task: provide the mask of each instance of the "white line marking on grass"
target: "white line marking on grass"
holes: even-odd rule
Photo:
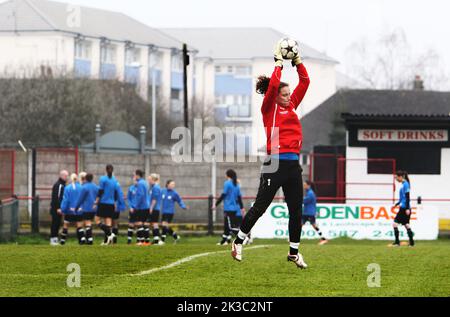
[[[152,274],[161,271],[170,269],[179,266],[183,264],[194,260],[198,258],[204,257],[212,255],[225,253],[232,252],[228,250],[227,251],[223,251],[209,252],[200,254],[192,255],[162,267],[152,269],[134,274],[131,274],[131,276],[140,276]],[[246,251],[269,247],[268,245],[262,245],[260,246],[256,246],[243,249]]]

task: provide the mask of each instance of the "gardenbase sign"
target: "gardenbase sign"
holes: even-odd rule
[[[390,240],[394,239],[392,224],[399,209],[386,205],[333,204],[317,205],[317,222],[324,236],[328,239],[332,239],[345,237],[357,240]],[[259,220],[252,231],[253,238],[278,239],[289,239],[288,225],[289,221],[289,212],[286,204],[272,204],[267,211]],[[439,208],[436,206],[422,206],[412,208],[411,226],[417,240],[437,240],[439,232]],[[317,232],[308,224],[302,228],[302,239],[319,239]],[[400,229],[401,239],[407,239],[406,230]]]

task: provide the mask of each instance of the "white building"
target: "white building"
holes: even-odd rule
[[[253,154],[266,145],[260,109],[263,97],[256,93],[255,87],[258,76],[265,75],[270,77],[274,69],[273,51],[275,44],[286,35],[270,28],[169,28],[162,30],[166,33],[182,41],[189,43],[199,50],[195,64],[195,96],[209,106],[214,105],[216,112],[216,118],[230,125],[251,127],[253,134],[251,145]],[[336,74],[335,67],[338,62],[299,41],[305,64],[310,74],[311,84],[308,92],[298,112],[299,116],[304,116],[336,92]],[[295,86],[299,80],[295,69],[286,62],[282,80]]]
[[[156,76],[155,82],[162,99],[171,104],[172,111],[181,113],[182,109],[181,104],[183,96],[181,42],[122,13],[102,10],[43,0],[12,0],[0,4],[0,76],[33,76],[44,70],[55,75],[69,74],[96,79],[118,79],[135,85],[143,99],[147,100],[151,91],[152,75]],[[190,80],[187,88],[193,88],[192,80]]]
[[[418,206],[419,196],[425,206],[438,206],[441,220],[441,228],[448,230],[450,222],[450,183],[450,92],[425,91],[418,89],[397,91],[389,90],[341,90],[310,113],[303,119],[304,137],[304,154],[309,154],[309,178],[316,183],[318,197],[335,197],[338,202],[343,196],[346,203],[374,203],[392,205],[398,198],[399,184],[395,183],[393,175],[398,169],[408,171],[411,182],[411,197],[414,207]]]
[[[143,100],[151,100],[153,75],[159,97],[164,106],[168,106],[173,118],[182,119],[183,80],[181,47],[183,43],[188,43],[191,54],[191,65],[188,69],[188,98],[215,112],[216,118],[228,126],[247,128],[253,132],[240,133],[253,155],[265,145],[260,108],[262,96],[256,94],[254,87],[258,76],[263,74],[270,76],[273,69],[273,50],[275,43],[286,35],[270,28],[217,28],[195,29],[154,29],[121,13],[43,0],[11,0],[0,4],[0,76],[32,76],[50,72],[56,76],[65,74],[96,79],[117,79],[135,85]],[[311,79],[310,88],[298,112],[300,116],[304,116],[336,92],[336,61],[302,43],[300,48]],[[286,64],[282,79],[296,86],[298,79],[295,69]]]

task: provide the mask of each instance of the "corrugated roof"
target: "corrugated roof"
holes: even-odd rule
[[[375,120],[382,119],[443,119],[447,120],[450,119],[450,113],[446,115],[442,114],[369,114],[359,114],[347,113],[343,113],[341,118],[348,119],[377,119]]]
[[[257,57],[264,57],[271,58],[274,46],[276,42],[287,35],[271,28],[260,27],[262,28],[163,28],[162,31],[180,40],[190,43],[199,50],[198,57],[210,57],[214,59],[251,59]],[[299,41],[301,47],[302,55],[306,58],[315,59],[333,63],[338,63],[336,60],[326,55]]]
[[[392,118],[405,116],[414,117],[448,117],[450,114],[450,92],[416,91],[370,90],[341,90],[304,117],[301,121],[303,126],[304,140],[304,151],[311,151],[315,145],[330,145],[330,135],[334,130],[336,121],[344,122],[340,115],[347,112],[353,116],[393,117]]]
[[[182,43],[169,35],[165,34],[159,30],[148,26],[122,13],[109,11],[87,7],[80,7],[81,17],[81,22],[79,26],[72,26],[68,23],[69,9],[75,6],[65,3],[43,0],[12,0],[7,2],[0,4],[0,31],[62,31],[81,34],[88,37],[105,37],[112,40],[121,41],[130,41],[134,43],[146,45],[151,44],[167,48],[181,48]]]

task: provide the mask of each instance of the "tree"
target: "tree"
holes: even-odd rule
[[[374,42],[370,41],[366,38],[362,38],[349,46],[346,51],[346,69],[347,74],[363,84],[366,88],[375,89],[403,90],[408,89],[412,89],[415,76],[419,75],[424,81],[425,89],[430,90],[450,90],[450,79],[445,73],[442,60],[438,53],[432,49],[418,54],[414,54],[409,44],[404,31],[399,28],[382,35]]]
[[[57,73],[56,77],[44,67],[37,73],[27,73],[27,77],[23,78],[5,73],[0,80],[0,141],[0,145],[15,145],[19,139],[31,146],[76,146],[93,141],[95,125],[100,122],[103,134],[115,130],[125,131],[137,137],[141,126],[147,126],[147,143],[151,145],[151,132],[152,113],[151,102],[144,101],[138,94],[135,86],[116,80],[96,80],[85,78],[76,78],[71,74]],[[157,97],[156,120],[157,146],[172,146],[171,133],[176,127],[183,126],[183,122],[171,113],[167,100],[158,93]],[[204,104],[194,99],[190,104],[190,118],[192,127],[193,120],[202,118],[204,127],[214,123],[214,105]]]
[[[150,115],[150,110],[148,106],[138,95],[133,87],[118,81],[107,81],[84,79],[76,79],[69,77],[52,78],[51,76],[27,78],[10,78],[0,79],[0,132],[2,144],[15,144],[19,139],[31,145],[40,146],[74,146],[93,141],[94,135],[93,131],[96,124],[100,123],[106,132],[114,130],[124,130],[138,137],[140,126],[145,125]]]

